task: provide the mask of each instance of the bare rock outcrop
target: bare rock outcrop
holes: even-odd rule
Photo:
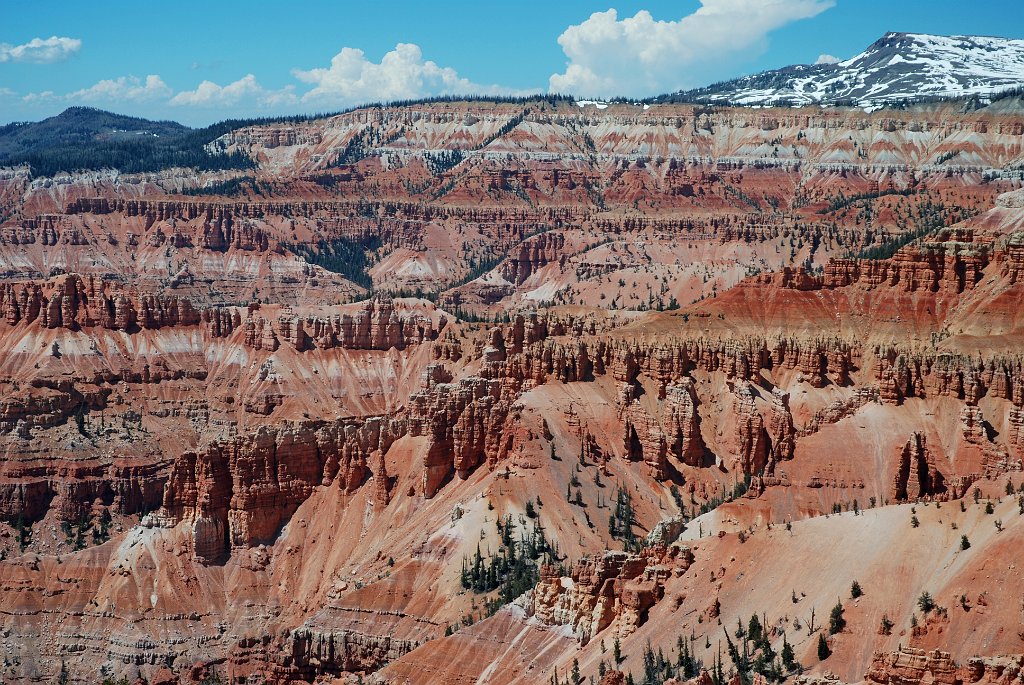
[[[353,313],[345,313],[329,317],[297,316],[286,311],[273,320],[252,312],[244,322],[246,346],[273,352],[283,343],[298,351],[317,349],[387,350],[393,348],[401,350],[411,346],[436,339],[446,323],[444,317],[437,323],[428,318],[410,311],[398,310],[390,299],[374,298]]]
[[[648,610],[663,597],[665,580],[675,574],[684,573],[694,559],[687,547],[653,545],[634,555],[623,552],[609,551],[598,557],[582,559],[574,565],[568,578],[559,576],[556,567],[546,566],[542,569],[541,578],[528,600],[532,614],[544,624],[570,626],[581,643],[586,644],[599,632],[617,622],[617,635],[627,635],[645,622]]]
[[[935,460],[927,445],[926,436],[916,431],[900,450],[897,456],[899,466],[891,494],[893,499],[899,501],[915,500],[919,498],[944,495],[947,491],[945,478],[935,465]]]
[[[333,483],[349,492],[360,486],[369,474],[368,461],[374,452],[387,449],[398,436],[397,426],[385,419],[371,418],[364,421],[301,424],[276,427],[262,427],[252,434],[215,442],[200,451],[183,453],[174,463],[164,492],[161,518],[171,525],[185,520],[193,527],[193,554],[202,561],[217,561],[232,549],[271,541],[298,506],[309,497],[315,487]]]
[[[53,281],[41,284],[30,282],[18,284],[6,284],[0,287],[0,313],[8,325],[38,322],[42,327],[50,329],[58,328],[77,329],[96,327],[126,331],[206,324],[219,335],[226,335],[239,319],[237,315],[221,310],[213,310],[205,315],[196,309],[188,299],[172,296],[143,294],[138,295],[93,276],[70,274]]]
[[[679,461],[690,466],[702,466],[706,449],[700,433],[697,409],[697,399],[692,379],[685,377],[676,382],[666,385],[663,397],[658,401],[638,395],[639,385],[625,383],[622,387],[619,398],[619,410],[624,426],[624,448],[628,459],[645,461],[653,478],[663,480],[669,476],[668,455],[672,456]],[[646,406],[655,401],[657,405],[649,411]]]
[[[940,683],[944,685],[960,685],[967,683],[986,685],[1017,685],[1022,682],[1022,668],[1024,664],[1024,656],[973,657],[962,665],[956,664],[950,653],[938,650],[927,651],[909,647],[902,647],[894,652],[875,652],[864,680],[872,685],[922,685],[926,683]]]

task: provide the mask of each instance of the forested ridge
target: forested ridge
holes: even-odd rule
[[[185,167],[204,170],[253,168],[254,162],[243,153],[219,150],[209,144],[231,131],[248,126],[309,121],[361,109],[408,106],[440,102],[478,101],[499,104],[518,104],[541,99],[552,104],[570,99],[565,96],[546,95],[529,97],[500,97],[447,96],[382,103],[369,103],[338,112],[241,119],[229,119],[200,128],[190,128],[174,121],[155,121],[117,114],[89,107],[70,107],[60,114],[38,122],[15,122],[0,126],[0,166],[29,166],[33,177],[53,176],[58,173],[104,169],[116,169],[125,173],[151,172],[172,167]]]

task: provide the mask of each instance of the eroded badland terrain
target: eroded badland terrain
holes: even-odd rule
[[[0,175],[0,681],[13,683],[145,678],[148,683],[195,682],[565,683],[724,682],[1019,683],[1024,650],[1024,193],[1024,105],[1008,97],[981,108],[953,101],[866,112],[850,108],[753,109],[675,105],[584,107],[571,101],[443,102],[366,108],[323,119],[245,126],[218,139],[217,150],[250,156],[256,166],[244,171],[91,172],[40,178],[14,167]]]

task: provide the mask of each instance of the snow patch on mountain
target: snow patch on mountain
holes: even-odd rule
[[[925,97],[988,96],[1014,88],[1024,87],[1024,40],[976,36],[940,36],[924,34],[889,33],[852,59],[833,63],[820,59],[815,65],[795,65],[668,96],[664,99],[756,105],[781,104],[834,104],[849,103],[871,109],[895,102]]]

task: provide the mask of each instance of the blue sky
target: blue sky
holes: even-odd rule
[[[554,90],[583,96],[652,95],[794,63],[813,62],[823,54],[848,59],[887,31],[977,34],[1024,38],[1024,2],[1017,0],[653,0],[477,2],[294,2],[179,0],[173,3],[111,0],[99,3],[7,0],[0,9],[0,122],[44,118],[76,103],[198,125],[229,117],[332,110],[368,101],[462,92],[519,93]]]

